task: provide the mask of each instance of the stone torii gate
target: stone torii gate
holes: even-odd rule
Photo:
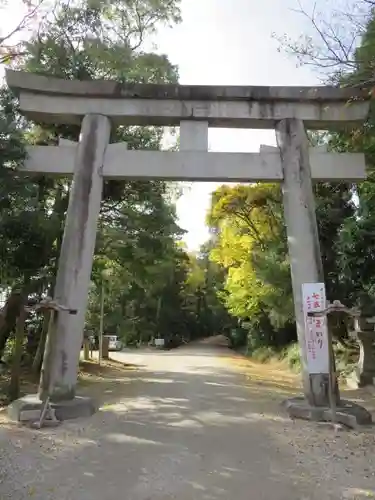
[[[148,84],[124,85],[111,81],[70,81],[8,70],[6,76],[8,84],[19,96],[21,111],[29,118],[43,123],[81,124],[81,135],[79,144],[61,140],[59,146],[38,146],[29,148],[29,156],[24,168],[29,175],[33,173],[55,176],[73,175],[73,185],[70,197],[56,283],[55,299],[79,310],[75,317],[63,312],[58,317],[56,341],[53,357],[53,391],[50,399],[73,408],[80,348],[83,332],[98,219],[104,179],[152,179],[239,182],[280,182],[282,186],[291,268],[297,330],[303,361],[304,402],[289,409],[292,414],[314,418],[314,409],[328,407],[327,374],[309,374],[306,365],[305,325],[302,301],[302,284],[323,282],[323,275],[312,187],[312,180],[329,181],[359,181],[365,179],[365,162],[363,154],[338,154],[309,148],[305,129],[330,130],[359,124],[365,120],[369,109],[366,92],[360,89],[340,89],[332,87],[239,87],[160,85]],[[110,128],[117,125],[180,126],[180,152],[128,151],[125,143],[109,144]],[[259,153],[208,153],[208,127],[263,129],[276,129],[278,148],[262,147]],[[53,353],[47,349],[45,358],[49,359]],[[358,408],[352,411],[358,415]]]

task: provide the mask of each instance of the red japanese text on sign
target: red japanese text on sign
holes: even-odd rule
[[[309,373],[329,373],[329,356],[328,333],[326,319],[324,315],[312,317],[307,315],[310,312],[318,313],[324,310],[326,305],[325,288],[323,283],[308,283],[302,285],[302,294],[304,318],[307,365]]]

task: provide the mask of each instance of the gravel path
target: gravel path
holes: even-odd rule
[[[194,347],[184,347],[168,353],[116,354],[117,359],[139,364],[140,368],[125,378],[111,381],[123,392],[90,419],[67,422],[57,429],[39,431],[3,425],[0,431],[0,499],[24,500],[30,498],[41,500],[173,500],[282,500],[307,499],[314,500],[375,498],[375,441],[373,433],[334,433],[327,427],[287,419],[278,406],[283,395],[282,386],[278,392],[247,379],[227,358],[231,353],[223,348],[202,344]],[[102,387],[111,400],[111,383]]]

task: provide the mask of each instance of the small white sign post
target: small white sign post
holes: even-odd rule
[[[326,306],[326,296],[324,283],[304,283],[302,286],[302,291],[303,309],[305,321],[305,329],[306,333],[305,337],[306,345],[307,369],[310,374],[317,374],[321,373],[326,374],[330,374],[330,351],[328,330],[327,323],[327,317],[324,313]],[[322,315],[309,316],[308,313],[318,313],[322,311]]]

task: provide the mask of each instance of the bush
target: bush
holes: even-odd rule
[[[3,361],[7,364],[11,364],[13,357],[15,342],[14,336],[10,336],[7,341],[4,350],[3,357]]]
[[[241,328],[234,328],[230,330],[229,339],[231,348],[236,349],[246,346],[247,342],[247,331]]]
[[[333,347],[336,363],[336,370],[341,377],[346,377],[352,373],[356,366],[358,362],[359,354],[359,350],[358,346],[354,345],[354,348],[347,348],[342,345],[338,343],[334,343]]]
[[[338,344],[334,344],[334,351],[336,362],[336,370],[343,375],[347,375],[354,369],[355,363],[353,360],[353,351],[345,348]],[[289,368],[294,371],[301,371],[301,366],[300,349],[298,343],[294,343],[289,346],[282,352],[281,359],[286,360]]]
[[[301,361],[299,344],[297,343],[293,343],[284,350],[282,354],[281,358],[286,360],[290,369],[294,371],[300,371],[301,367]]]
[[[250,353],[252,359],[253,359],[261,363],[265,363],[269,361],[277,355],[276,351],[271,347],[267,346],[269,347],[260,347],[254,350]]]

